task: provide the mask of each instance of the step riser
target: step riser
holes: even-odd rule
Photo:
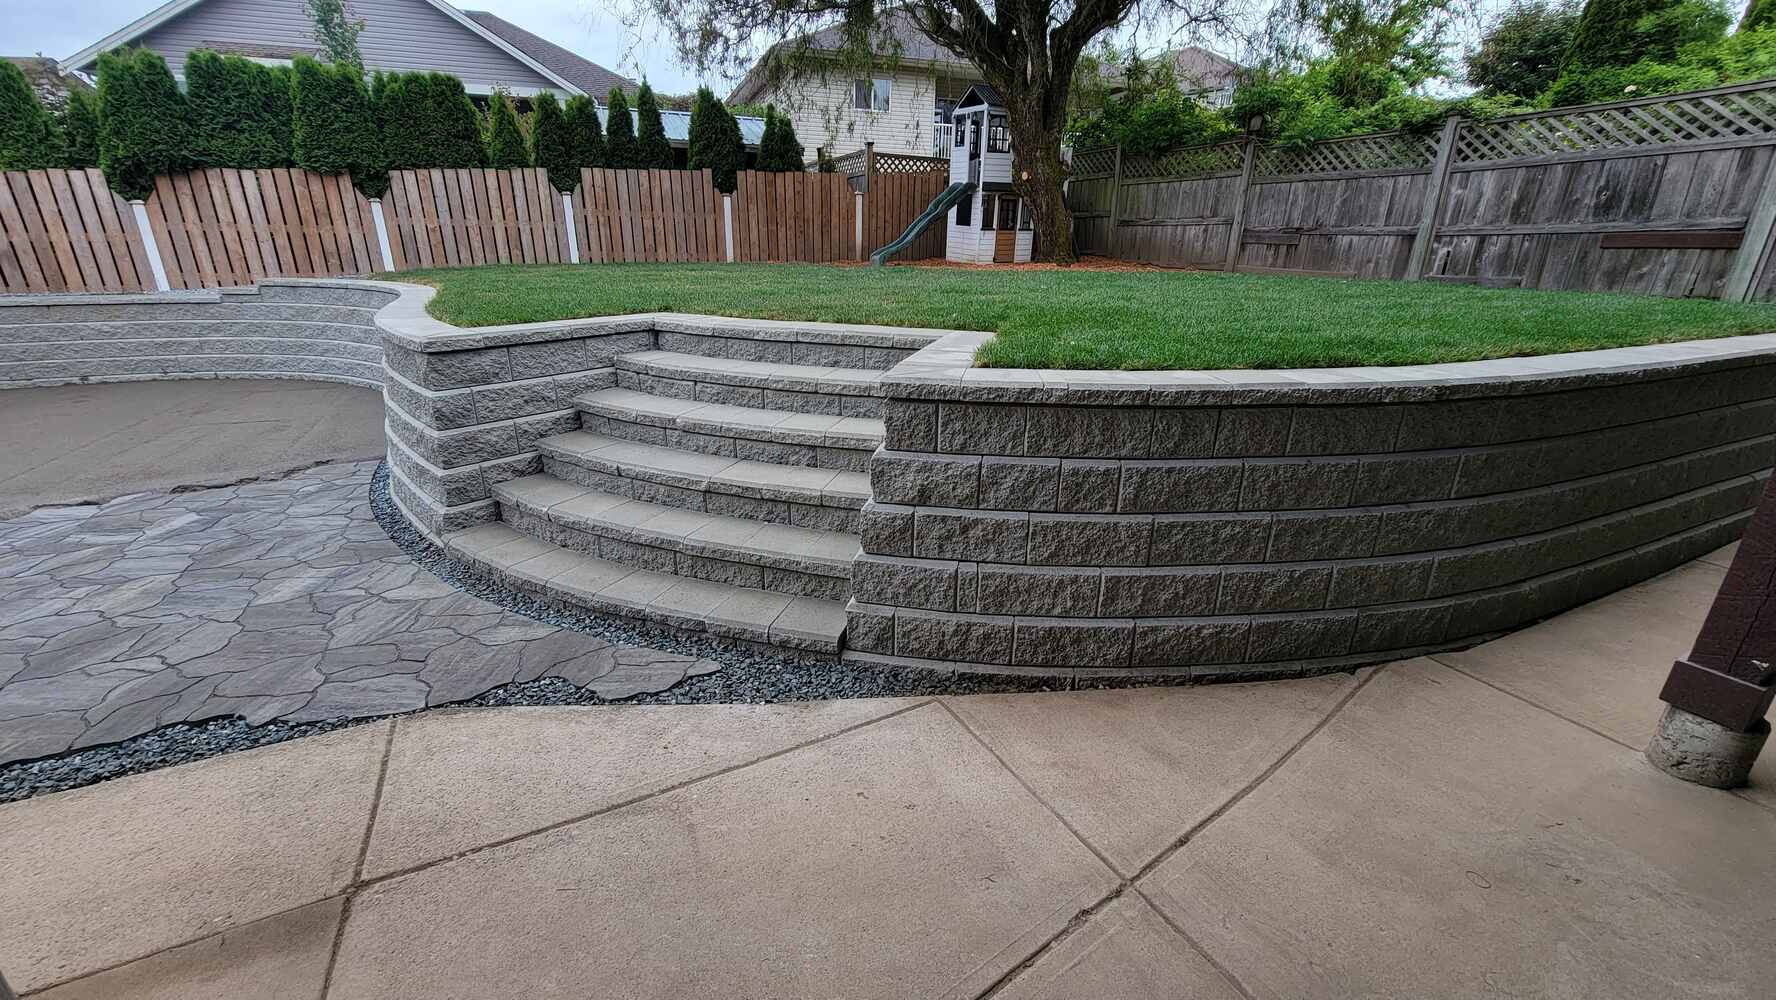
[[[563,460],[544,451],[543,470],[557,478],[604,492],[688,510],[741,517],[772,523],[855,534],[860,528],[860,510],[767,499],[625,476],[615,472],[590,468]]]
[[[784,390],[675,378],[620,369],[617,374],[617,385],[623,389],[680,399],[823,415],[880,418],[882,407],[878,397]]]
[[[842,600],[849,596],[849,575],[842,578],[683,552],[637,540],[626,540],[556,522],[512,504],[500,503],[500,520],[531,537],[611,562],[672,575],[797,596]]]
[[[630,441],[710,455],[785,465],[846,471],[867,471],[873,448],[866,450],[766,441],[702,433],[620,419],[603,414],[582,411],[581,422],[582,429]]]

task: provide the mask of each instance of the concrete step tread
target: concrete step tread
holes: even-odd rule
[[[536,539],[500,522],[480,525],[446,536],[443,543],[451,556],[545,598],[597,612],[654,622],[683,630],[825,654],[837,654],[847,622],[843,602],[795,596],[670,575],[609,562]]]
[[[565,527],[608,537],[708,558],[762,565],[848,580],[859,545],[857,538],[848,534],[689,510],[598,491],[542,473],[507,481],[494,487],[494,495],[502,505],[511,505]]]
[[[669,351],[647,351],[616,356],[615,367],[661,377],[765,388],[776,390],[843,395],[878,395],[883,372],[878,370],[774,363],[717,358]]]
[[[871,497],[869,473],[783,465],[700,453],[631,441],[589,431],[575,431],[538,440],[537,447],[545,455],[615,475],[689,488],[822,506],[858,509]]]
[[[681,431],[788,444],[867,451],[873,451],[884,439],[884,427],[881,419],[792,412],[674,398],[613,387],[576,396],[575,405],[583,411],[627,422],[674,428]]]

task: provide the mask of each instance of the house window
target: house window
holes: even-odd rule
[[[1020,201],[1019,223],[1018,228],[1023,231],[1031,231],[1033,227],[1032,216],[1027,199]]]
[[[958,203],[956,210],[956,225],[961,226],[967,226],[971,224],[973,199],[969,197]]]
[[[963,119],[952,126],[953,136],[953,145],[958,148],[962,147],[966,144],[967,138],[967,122],[970,120],[968,116],[963,116]]]
[[[983,208],[980,229],[984,231],[991,231],[993,227],[995,208],[995,197],[990,195],[984,195],[982,201]]]
[[[988,135],[988,152],[1009,152],[1010,146],[1006,115],[992,115],[989,120]]]
[[[854,108],[859,110],[880,111],[888,111],[890,106],[891,80],[883,78],[859,79],[854,81]]]
[[[1015,229],[1021,199],[1007,196],[998,198],[998,222],[997,229],[1001,231],[1011,231]]]

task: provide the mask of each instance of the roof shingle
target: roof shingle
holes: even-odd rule
[[[486,11],[463,10],[465,16],[602,103],[613,88],[620,87],[631,97],[635,94],[638,86],[635,81],[614,72]]]

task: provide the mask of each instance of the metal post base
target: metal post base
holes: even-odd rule
[[[1728,789],[1745,785],[1755,762],[1771,732],[1769,723],[1760,719],[1749,732],[1738,732],[1668,704],[1646,751],[1648,760],[1663,771],[1679,779],[1713,788]]]

